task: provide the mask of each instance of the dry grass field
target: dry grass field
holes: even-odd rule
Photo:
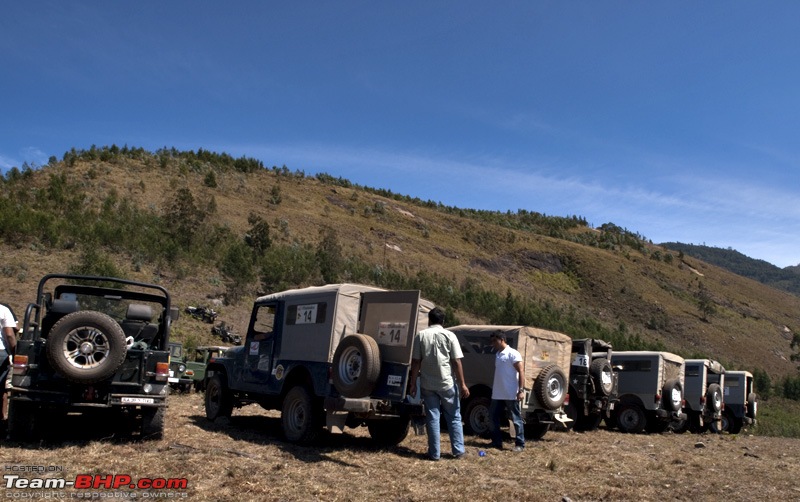
[[[0,454],[4,471],[4,500],[25,500],[90,497],[96,500],[156,497],[161,500],[549,500],[727,500],[800,500],[800,440],[746,435],[628,435],[602,429],[591,433],[549,432],[541,442],[530,442],[524,452],[485,450],[486,440],[467,436],[467,456],[460,460],[445,458],[435,463],[420,458],[426,447],[426,436],[411,435],[396,448],[384,451],[374,448],[364,428],[326,437],[314,447],[292,445],[281,440],[279,414],[251,406],[235,411],[233,419],[210,424],[205,418],[201,394],[172,395],[164,440],[126,442],[94,433],[67,418],[63,441],[34,444],[1,443]],[[101,476],[128,475],[133,481],[146,478],[186,479],[186,488],[154,490],[115,489],[35,489],[9,485],[9,476],[71,480],[82,474]],[[60,471],[47,473],[23,472],[27,465]],[[447,435],[443,433],[443,452],[449,451]]]

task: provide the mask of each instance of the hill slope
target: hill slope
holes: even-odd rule
[[[283,168],[268,169],[208,152],[147,151],[110,149],[70,152],[62,160],[33,171],[9,173],[3,181],[0,215],[1,298],[21,313],[34,296],[38,277],[47,272],[63,272],[86,261],[87,251],[97,252],[128,277],[165,284],[182,307],[225,296],[230,303],[219,308],[221,317],[243,333],[253,297],[278,286],[294,287],[324,282],[326,274],[322,267],[293,284],[290,276],[273,277],[269,271],[292,260],[320,258],[320,250],[328,250],[347,267],[335,276],[342,281],[393,274],[414,279],[425,296],[451,307],[460,321],[489,322],[489,314],[464,309],[462,303],[447,305],[448,299],[490,292],[501,297],[526,299],[547,314],[540,322],[582,326],[593,323],[685,356],[718,358],[730,368],[765,369],[773,378],[797,372],[789,358],[792,333],[800,323],[800,299],[692,257],[681,259],[669,249],[651,245],[611,224],[589,229],[579,218],[547,219],[536,213],[505,214],[445,207],[380,190],[367,189],[327,175],[309,176]],[[270,248],[260,248],[276,265],[263,261],[254,277],[236,275],[236,252],[244,241],[252,248],[258,221],[269,225]],[[183,318],[176,326],[177,339],[207,340],[209,326]],[[168,245],[167,236],[186,246],[155,255],[152,250]],[[84,233],[81,221],[98,217],[91,233]],[[108,212],[115,223],[110,225],[99,218]]]

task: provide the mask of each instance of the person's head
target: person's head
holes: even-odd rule
[[[445,314],[443,310],[439,307],[435,307],[429,311],[428,315],[429,325],[443,325],[445,318]]]
[[[490,334],[490,342],[492,346],[497,349],[501,349],[505,347],[507,342],[506,335],[502,331],[498,330]]]

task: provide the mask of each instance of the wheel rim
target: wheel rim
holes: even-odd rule
[[[64,357],[69,363],[73,367],[81,369],[88,369],[97,367],[103,363],[107,356],[110,350],[110,345],[107,337],[102,331],[94,327],[88,326],[82,326],[74,329],[68,333],[63,342],[62,350]]]
[[[671,396],[672,410],[677,411],[681,408],[682,396],[681,391],[675,387],[671,392]]]
[[[489,414],[488,409],[485,405],[477,404],[472,409],[469,416],[469,420],[470,426],[475,433],[482,434],[489,430]]]
[[[713,396],[712,402],[714,410],[716,411],[720,411],[722,407],[722,400],[721,395],[719,392],[715,392]]]
[[[552,376],[547,383],[547,391],[548,395],[552,401],[557,402],[561,401],[564,393],[564,388],[563,383],[558,376]]]
[[[342,354],[341,362],[338,369],[338,374],[341,381],[346,385],[352,385],[357,381],[361,374],[361,370],[363,366],[363,357],[360,351],[353,347],[348,347]]]
[[[286,411],[286,420],[285,424],[287,429],[294,435],[296,435],[303,431],[308,419],[308,411],[301,399],[294,399],[289,405]]]
[[[640,421],[640,417],[636,410],[628,408],[622,411],[619,418],[619,424],[624,426],[628,430],[638,427]]]

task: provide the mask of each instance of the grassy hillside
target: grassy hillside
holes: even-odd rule
[[[381,189],[362,187],[327,174],[311,176],[282,167],[266,168],[256,161],[206,152],[148,151],[113,147],[70,152],[37,170],[12,171],[3,179],[0,200],[0,290],[19,314],[33,297],[38,279],[43,273],[81,270],[106,271],[167,286],[181,307],[221,299],[220,317],[243,333],[253,297],[268,291],[334,281],[370,282],[384,287],[419,287],[425,296],[446,307],[458,322],[517,322],[561,330],[575,337],[603,335],[621,348],[661,347],[685,356],[719,358],[728,368],[763,369],[774,379],[796,374],[790,343],[800,316],[800,298],[648,242],[640,236],[610,224],[590,229],[580,217],[543,217],[544,207],[509,214],[454,208]],[[176,338],[195,343],[210,341],[209,326],[184,318],[176,326]]]
[[[708,246],[670,242],[660,244],[667,248],[693,257],[726,269],[739,275],[753,279],[777,289],[781,289],[800,296],[800,266],[791,266],[782,269],[763,260],[753,259],[733,249],[725,249]]]

